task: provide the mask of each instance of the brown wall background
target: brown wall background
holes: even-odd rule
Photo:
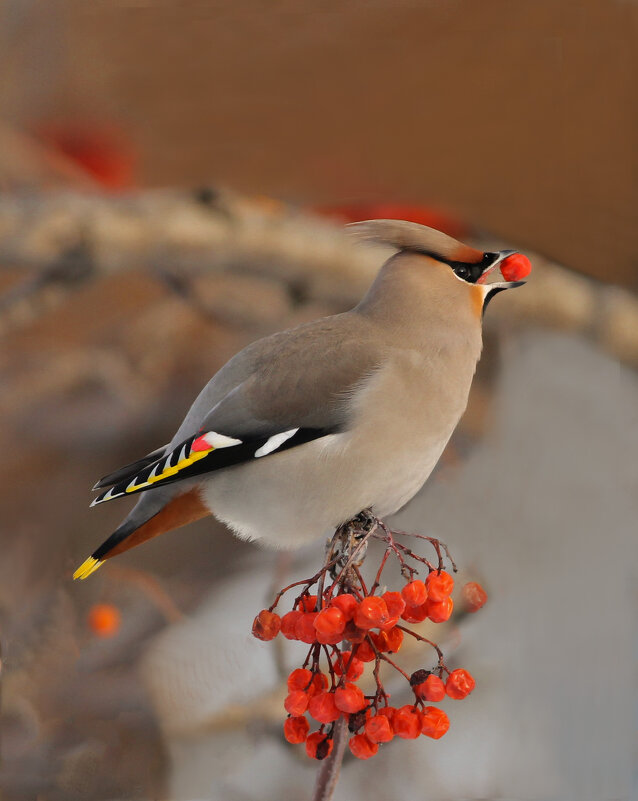
[[[436,203],[497,234],[591,274],[636,286],[638,266],[635,254],[638,195],[636,97],[638,5],[624,0],[473,0],[300,2],[296,0],[130,0],[72,0],[26,4],[4,0],[5,59],[4,106],[15,120],[64,114],[104,117],[117,121],[132,137],[141,155],[141,178],[145,185],[198,184],[208,180],[300,202],[382,199]]]

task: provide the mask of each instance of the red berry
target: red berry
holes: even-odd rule
[[[360,759],[367,759],[375,755],[378,750],[378,744],[375,742],[371,742],[365,734],[356,734],[349,741],[349,746],[351,751],[354,756]]]
[[[344,668],[346,671],[346,679],[350,681],[356,681],[362,674],[364,670],[364,662],[357,657],[352,658],[352,651],[349,650],[341,652],[340,657],[335,660],[334,665],[334,673],[339,676],[342,675]]]
[[[421,733],[434,739],[439,739],[448,731],[450,724],[448,717],[442,709],[428,705],[423,711],[421,715]]]
[[[387,706],[377,709],[377,715],[383,716],[387,717],[391,725],[392,725],[393,720],[396,709],[391,706]]]
[[[407,606],[401,616],[402,619],[410,623],[419,623],[424,621],[428,615],[428,607],[429,603],[427,600],[425,603],[418,607]]]
[[[318,693],[322,692],[327,689],[328,685],[328,680],[324,673],[319,672],[314,673],[311,683],[307,691],[310,696],[312,696]]]
[[[310,670],[303,668],[299,668],[293,670],[289,675],[287,681],[288,691],[299,690],[307,691],[313,677],[313,675]]]
[[[369,719],[365,725],[365,734],[373,743],[388,742],[393,739],[394,733],[388,716],[377,714]]]
[[[446,683],[446,693],[451,698],[459,700],[464,698],[471,693],[475,686],[475,681],[469,672],[463,669],[456,669],[449,674]]]
[[[388,631],[382,631],[375,637],[375,644],[379,651],[390,653],[395,653],[399,651],[403,641],[403,631],[396,626]]]
[[[451,593],[454,587],[454,578],[445,571],[438,572],[434,571],[427,576],[426,583],[429,601],[440,602],[446,600]]]
[[[331,753],[333,746],[333,739],[328,739],[327,735],[320,732],[316,732],[309,735],[306,740],[306,751],[309,757],[319,760],[323,760]]]
[[[303,615],[302,611],[294,610],[285,614],[281,619],[281,632],[283,636],[290,640],[297,640],[296,631],[296,625]]]
[[[321,723],[331,723],[339,718],[341,711],[336,707],[334,693],[330,692],[320,692],[309,699],[308,710],[309,714],[316,720]]]
[[[297,608],[305,612],[313,612],[316,610],[317,600],[317,595],[305,595],[300,598],[297,604]]]
[[[338,608],[343,614],[346,622],[352,619],[358,606],[358,603],[355,597],[351,594],[346,593],[335,596],[330,602],[330,606]]]
[[[252,629],[252,634],[257,638],[266,641],[274,639],[280,631],[281,625],[281,619],[277,614],[264,609],[255,617]]]
[[[366,705],[366,700],[361,689],[353,683],[348,682],[342,687],[338,687],[335,692],[335,703],[338,709],[347,713],[354,713],[363,709]]]
[[[406,607],[406,603],[401,593],[399,592],[393,592],[387,591],[381,596],[386,604],[390,617],[400,617]]]
[[[308,707],[309,697],[308,693],[301,690],[294,690],[289,693],[284,702],[284,706],[287,712],[292,715],[297,717],[303,715]]]
[[[358,645],[356,653],[356,658],[365,663],[374,661],[376,658],[376,654],[371,644],[367,640]]]
[[[444,682],[438,676],[430,675],[421,683],[414,687],[415,693],[421,698],[430,702],[437,702],[442,700],[446,694],[446,690]]]
[[[314,621],[318,613],[314,612],[306,612],[299,618],[295,628],[296,639],[310,645],[316,641],[316,631],[314,627]]]
[[[395,711],[392,721],[392,727],[396,735],[405,739],[416,739],[421,732],[421,722],[419,714],[413,706],[405,705]]]
[[[390,617],[386,603],[381,597],[375,596],[368,596],[360,602],[354,616],[354,621],[357,626],[362,629],[369,629],[380,626],[387,622]]]
[[[532,267],[530,260],[524,254],[516,253],[509,256],[501,262],[499,266],[502,275],[505,281],[510,281],[521,280],[531,273]]]
[[[316,631],[316,641],[322,644],[327,645],[339,645],[343,640],[343,634],[322,634]]]
[[[420,580],[414,580],[405,585],[401,591],[401,594],[407,606],[418,607],[427,601],[428,597],[428,592],[424,583]]]
[[[336,635],[341,635],[345,627],[346,621],[345,616],[339,608],[335,607],[328,607],[319,612],[314,621],[314,626],[317,632],[325,636],[332,637]]]
[[[306,718],[301,716],[287,718],[284,724],[284,734],[285,738],[289,743],[298,744],[305,741],[310,727]]]
[[[352,643],[360,643],[364,641],[367,634],[367,631],[357,627],[352,620],[347,622],[346,626],[343,633],[343,639],[347,640]]]
[[[427,615],[432,622],[439,623],[447,621],[450,617],[452,613],[454,604],[452,598],[448,597],[443,601],[437,602],[429,600],[427,603]]]
[[[476,582],[467,582],[462,589],[462,596],[465,608],[467,612],[474,613],[483,607],[487,600],[487,594],[481,585]]]
[[[94,634],[99,637],[106,638],[112,637],[118,632],[121,622],[121,615],[119,610],[115,605],[102,603],[92,606],[88,615],[88,623],[89,627]]]

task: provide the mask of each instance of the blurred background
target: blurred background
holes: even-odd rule
[[[239,801],[311,798],[315,767],[282,740],[283,666],[296,667],[302,646],[277,649],[249,637],[251,621],[277,584],[314,572],[323,544],[285,558],[237,541],[210,519],[177,531],[111,561],[89,581],[73,583],[70,574],[124,517],[127,502],[87,510],[95,479],[169,440],[199,387],[240,347],[267,333],[348,308],[358,301],[388,253],[349,241],[342,223],[372,217],[396,217],[430,224],[486,248],[520,247],[535,267],[526,288],[493,301],[486,318],[485,349],[467,412],[433,479],[392,524],[446,540],[466,577],[483,582],[491,601],[477,616],[458,617],[433,632],[452,664],[472,671],[478,688],[463,704],[445,703],[453,727],[441,742],[392,742],[367,764],[347,760],[335,799],[625,799],[636,797],[636,724],[638,445],[637,76],[638,6],[633,0],[464,0],[303,2],[246,0],[0,0],[0,503],[0,642],[2,649],[1,793],[9,800],[196,799]],[[406,651],[416,670],[423,657]]]

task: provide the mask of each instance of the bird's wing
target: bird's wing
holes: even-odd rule
[[[155,463],[159,459],[166,454],[169,449],[169,445],[167,444],[153,451],[145,456],[110,473],[98,480],[92,490],[102,489],[111,486],[135,475],[140,472],[143,468]]]
[[[188,434],[183,424],[170,450],[135,474],[127,473],[126,477],[95,498],[92,505],[267,456],[348,428],[352,395],[383,361],[385,350],[378,335],[369,322],[356,313],[346,313],[269,337],[249,347],[238,361],[232,360],[213,380],[206,391],[214,398],[219,396],[215,382],[231,387],[234,383],[226,368],[243,378],[203,415],[190,412],[185,422],[190,420]],[[201,394],[193,408],[203,403]]]

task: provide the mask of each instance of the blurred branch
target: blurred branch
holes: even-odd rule
[[[139,589],[162,614],[168,624],[179,622],[184,618],[183,614],[157,578],[148,572],[118,565],[114,565],[110,575],[111,579],[129,583],[138,587]]]
[[[27,325],[67,299],[82,284],[121,273],[144,272],[160,280],[199,315],[210,321],[250,326],[251,317],[258,321],[262,303],[240,311],[202,299],[197,281],[259,279],[283,286],[292,306],[318,303],[335,312],[356,304],[388,252],[352,241],[340,226],[319,217],[270,201],[245,198],[226,191],[203,189],[191,194],[173,191],[139,193],[125,196],[104,196],[77,193],[7,194],[0,198],[0,268],[20,268],[30,275],[0,296],[0,333]],[[502,320],[509,326],[539,324],[588,336],[621,361],[638,366],[638,299],[628,291],[600,284],[532,254],[535,270],[526,287],[505,303],[494,302],[486,319],[488,327]],[[488,249],[509,244],[484,240],[475,243]]]
[[[346,719],[342,716],[335,725],[334,738],[334,744],[332,752],[321,764],[318,770],[313,801],[329,801],[333,796],[339,776],[348,740],[348,731]]]

